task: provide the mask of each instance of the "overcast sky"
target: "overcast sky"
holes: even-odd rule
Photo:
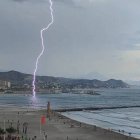
[[[58,76],[73,77],[75,78],[84,76],[90,73],[98,73],[105,76],[105,77],[129,80],[140,80],[140,5],[140,0],[53,0],[53,5],[55,22],[48,32],[44,33],[45,51],[40,60],[38,72],[39,75],[47,75]],[[49,23],[51,19],[50,17],[49,4],[48,0],[1,0],[0,3],[0,70],[16,70],[28,73],[33,73],[36,58],[41,50],[40,29],[44,27]]]

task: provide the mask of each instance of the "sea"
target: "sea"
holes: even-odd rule
[[[125,89],[98,89],[98,91],[97,92],[101,95],[75,94],[70,93],[50,94],[37,94],[35,98],[33,96],[24,94],[13,94],[15,95],[9,94],[1,94],[0,97],[0,106],[3,107],[17,107],[26,108],[43,109],[47,108],[47,104],[49,100],[50,101],[52,110],[53,109],[78,108],[95,107],[115,107],[128,106],[128,108],[116,109],[107,109],[91,111],[83,110],[84,111],[66,112],[62,114],[74,120],[75,120],[89,124],[91,124],[107,129],[112,129],[112,130],[125,135],[130,135],[133,137],[140,138],[140,88],[129,88]],[[129,106],[136,106],[133,108],[129,108]]]

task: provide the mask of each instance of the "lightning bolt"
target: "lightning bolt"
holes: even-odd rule
[[[33,95],[35,98],[36,92],[36,73],[38,69],[38,67],[39,61],[44,52],[45,48],[44,42],[43,33],[48,30],[53,23],[54,22],[53,9],[53,4],[52,0],[49,0],[50,7],[48,8],[50,8],[51,16],[51,22],[45,27],[40,30],[40,34],[41,40],[42,49],[40,53],[37,57],[35,65],[35,69],[34,70],[33,75],[32,88],[33,86],[32,91]]]

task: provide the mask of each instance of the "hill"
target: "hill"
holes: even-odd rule
[[[101,81],[96,79],[92,80],[86,79],[73,79],[60,77],[44,76],[37,76],[36,79],[36,85],[41,88],[50,88],[54,87],[65,88],[127,88],[128,86],[129,85],[121,80],[118,80],[112,79],[105,81]],[[0,80],[6,80],[11,82],[13,84],[11,85],[16,85],[20,86],[25,84],[32,85],[32,77],[34,77],[30,74],[21,73],[17,71],[10,71],[6,72],[0,72]]]

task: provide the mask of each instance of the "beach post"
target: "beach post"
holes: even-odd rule
[[[42,130],[41,124],[41,120],[40,123],[40,136],[41,134],[41,128]]]
[[[5,118],[4,120],[4,133],[5,131]],[[4,134],[4,140],[5,140],[5,132]]]
[[[45,136],[45,140],[47,140],[47,133]]]

